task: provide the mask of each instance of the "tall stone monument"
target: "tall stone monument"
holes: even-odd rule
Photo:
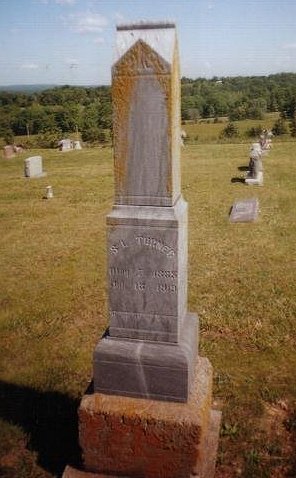
[[[178,54],[175,28],[171,25],[140,25],[118,27],[117,33],[117,60],[113,67],[112,77],[114,128],[115,205],[107,218],[108,258],[109,335],[99,342],[95,352],[94,375],[95,391],[116,394],[186,402],[193,376],[197,343],[197,317],[187,313],[187,205],[181,196],[180,185],[180,88]]]
[[[198,317],[187,311],[187,203],[182,199],[180,181],[180,84],[178,50],[175,25],[164,23],[151,24],[141,23],[117,27],[117,56],[112,71],[112,83],[114,118],[115,205],[107,218],[109,327],[94,351],[94,392],[84,395],[79,410],[80,443],[82,450],[85,470],[92,473],[140,478],[188,478],[193,474],[202,478],[213,478],[221,412],[212,411],[212,368],[208,360],[198,356]]]

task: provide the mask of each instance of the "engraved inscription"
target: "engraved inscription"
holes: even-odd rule
[[[119,281],[115,280],[110,283],[111,287],[111,288],[119,290],[123,290],[125,287],[125,285],[123,281]]]
[[[162,293],[170,293],[175,294],[177,291],[177,286],[174,284],[161,283],[157,285],[157,292]]]
[[[144,292],[146,289],[146,284],[142,282],[138,282],[134,284],[134,289],[139,292]]]
[[[163,270],[156,270],[150,271],[143,269],[136,269],[134,270],[115,267],[109,267],[109,273],[111,282],[110,283],[112,289],[123,290],[133,289],[137,292],[141,292],[172,293],[177,293],[177,285],[173,283],[178,277],[177,271]],[[165,282],[163,283],[157,281],[166,279],[172,281],[169,283]],[[148,283],[145,282],[146,279]]]
[[[111,227],[109,231],[109,250],[112,249],[113,253],[109,253],[108,268],[109,310],[123,313],[154,314],[177,317],[179,313],[179,296],[181,292],[179,283],[177,235],[174,229],[168,231],[161,228],[136,227],[132,228],[126,227],[119,229]]]
[[[109,270],[109,275],[112,277],[116,276],[120,276],[126,278],[128,278],[130,275],[130,270],[128,269],[122,269],[115,267],[110,267]]]
[[[168,257],[172,257],[175,256],[175,251],[171,247],[166,244],[165,244],[160,240],[151,237],[143,236],[136,236],[136,242],[139,246],[143,246],[151,248],[151,250],[156,251],[158,251],[164,254]]]
[[[177,277],[177,271],[158,270],[157,270],[155,271],[153,271],[153,277],[156,278],[163,278],[176,279]]]
[[[116,255],[119,251],[120,248],[124,248],[123,249],[128,247],[128,245],[121,239],[117,244],[113,244],[110,248],[109,250],[111,254]]]
[[[140,278],[143,277],[144,277],[145,273],[144,275],[144,270],[142,269],[138,269],[136,272],[136,276]]]

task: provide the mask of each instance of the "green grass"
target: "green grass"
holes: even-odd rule
[[[60,153],[55,151],[31,151],[30,155],[41,153],[48,176],[40,179],[23,179],[23,161],[29,154],[23,154],[11,160],[1,160],[1,279],[2,285],[0,327],[1,340],[0,359],[1,382],[0,469],[5,477],[37,477],[58,476],[66,462],[74,461],[77,454],[76,407],[91,378],[93,348],[107,324],[105,277],[106,268],[105,217],[112,207],[113,189],[113,171],[112,154],[109,148]],[[201,331],[200,354],[208,356],[214,367],[214,396],[223,412],[223,419],[217,476],[229,477],[244,476],[252,477],[285,476],[274,472],[290,468],[290,456],[283,445],[294,439],[295,427],[289,426],[278,439],[266,430],[267,412],[274,406],[279,419],[282,402],[287,404],[284,413],[288,424],[295,421],[296,395],[295,369],[296,319],[296,232],[295,215],[296,193],[296,143],[277,142],[264,162],[264,186],[257,188],[231,182],[231,178],[243,175],[237,168],[248,163],[248,144],[203,144],[189,145],[182,149],[183,193],[189,204],[189,288],[188,309],[199,314]],[[260,216],[256,223],[230,224],[227,217],[233,201],[257,196],[260,202]],[[52,185],[54,192],[53,200],[43,200],[46,185]]]
[[[188,122],[181,127],[186,131],[188,136],[187,141],[189,143],[208,143],[228,141],[229,142],[233,142],[233,139],[229,140],[221,140],[220,135],[228,122],[228,117],[219,118],[219,122],[215,123],[213,119],[206,120],[201,118],[196,124]],[[279,118],[279,113],[267,113],[262,120],[252,120],[250,119],[232,122],[237,126],[239,133],[239,138],[234,140],[237,144],[238,143],[243,141],[247,143],[253,142],[257,139],[248,138],[247,133],[250,129],[250,128],[260,126],[264,129],[272,129],[276,120]],[[292,139],[289,133],[278,138],[274,138],[275,141],[282,141],[283,139],[289,141]]]

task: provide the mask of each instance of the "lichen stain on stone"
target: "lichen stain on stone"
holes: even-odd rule
[[[117,197],[125,193],[128,153],[128,129],[130,110],[130,104],[135,85],[139,77],[151,76],[158,81],[159,85],[165,95],[168,121],[168,139],[169,147],[167,187],[167,193],[170,197],[173,191],[172,176],[172,157],[174,141],[173,140],[174,132],[172,131],[173,125],[173,116],[175,112],[174,102],[178,99],[174,92],[174,84],[176,80],[172,82],[172,67],[143,41],[140,40],[131,47],[113,67],[112,74],[113,79],[112,86],[113,108],[114,149],[115,191]]]
[[[172,84],[171,107],[170,113],[171,115],[171,124],[172,128],[171,133],[172,146],[171,153],[171,170],[173,173],[172,183],[173,187],[173,191],[177,194],[181,191],[181,187],[180,180],[181,176],[180,165],[180,156],[181,114],[181,98],[180,75],[179,61],[178,44],[175,45],[172,68]]]
[[[134,77],[130,77],[116,76],[113,81],[112,89],[113,103],[113,120],[114,142],[114,162],[115,184],[115,195],[122,194],[126,177],[126,162],[128,151],[128,130],[127,130],[129,114],[129,101],[134,87],[135,79]]]

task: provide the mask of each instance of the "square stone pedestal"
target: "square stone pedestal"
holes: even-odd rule
[[[152,342],[140,340],[130,340],[123,338],[112,338],[107,334],[99,341],[94,352],[94,391],[99,393],[149,399],[183,402],[187,402],[194,378],[197,351],[198,321],[196,314],[187,313],[183,321],[179,344],[171,343]]]
[[[197,361],[194,385],[188,403],[177,403],[108,395],[98,393],[86,394],[82,399],[79,410],[79,433],[85,472],[79,472],[67,467],[63,477],[72,478],[118,476],[132,478],[189,478],[193,476],[200,478],[213,478],[218,442],[221,413],[211,409],[212,391],[212,368],[208,359],[199,357]]]
[[[263,173],[264,172],[260,171],[257,176],[256,178],[248,178],[248,176],[245,180],[245,184],[250,185],[257,185],[262,186],[263,184]]]

